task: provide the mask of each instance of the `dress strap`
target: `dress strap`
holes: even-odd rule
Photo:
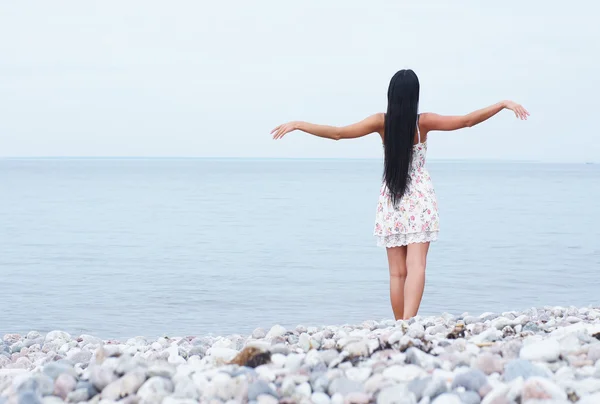
[[[420,133],[419,124],[419,120],[420,114],[417,115],[417,120],[416,125],[418,136],[418,142],[421,143]]]

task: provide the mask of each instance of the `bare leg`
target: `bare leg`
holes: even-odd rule
[[[424,289],[425,281],[426,260],[429,247],[429,243],[415,243],[407,246],[406,260],[407,274],[404,292],[404,305],[403,318],[406,319],[416,316],[420,305]]]
[[[393,311],[396,320],[402,319],[404,311],[404,294],[405,282],[407,275],[406,259],[407,253],[407,247],[405,246],[399,247],[387,248],[387,253],[389,266],[390,280],[390,298]]]

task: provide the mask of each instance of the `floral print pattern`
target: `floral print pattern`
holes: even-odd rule
[[[422,242],[429,242],[437,240],[439,229],[439,221],[437,200],[431,178],[425,166],[427,145],[425,141],[414,145],[412,164],[409,171],[409,181],[407,190],[395,208],[392,204],[390,194],[385,182],[381,186],[376,215],[374,234],[377,238],[378,245],[389,248]]]

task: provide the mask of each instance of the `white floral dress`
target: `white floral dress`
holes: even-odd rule
[[[413,153],[411,166],[409,170],[409,181],[407,190],[395,208],[392,203],[389,190],[384,182],[381,187],[376,216],[374,234],[377,238],[377,245],[388,248],[400,246],[405,246],[409,244],[431,242],[437,240],[439,229],[439,220],[437,200],[431,178],[425,166],[427,146],[426,142],[420,143],[420,131],[417,122],[417,129],[419,142],[413,146]]]

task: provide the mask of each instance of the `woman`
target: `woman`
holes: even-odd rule
[[[431,131],[451,131],[476,125],[490,118],[504,109],[512,110],[518,119],[526,119],[529,114],[522,106],[511,101],[504,101],[462,116],[444,116],[432,113],[418,114],[420,84],[416,75],[411,69],[398,71],[392,78],[388,90],[387,113],[378,113],[350,126],[335,127],[296,121],[277,126],[272,132],[274,139],[280,139],[288,133],[297,130],[321,137],[336,140],[356,138],[376,132],[381,136],[384,148],[384,175],[378,203],[374,233],[380,246],[386,247],[390,274],[390,297],[395,319],[409,319],[417,314],[424,291],[426,260],[430,242],[437,240],[439,229],[438,207],[432,182],[425,165],[428,136]]]

